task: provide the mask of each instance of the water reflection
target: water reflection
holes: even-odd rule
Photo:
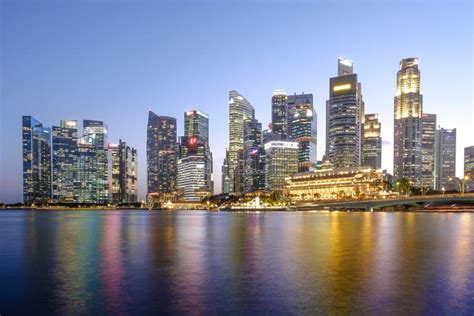
[[[42,212],[8,211],[0,213],[0,249],[3,258],[0,262],[0,276],[11,285],[0,293],[0,312],[7,314],[145,314],[161,312],[176,314],[251,313],[262,311],[270,313],[359,313],[364,314],[401,313],[472,313],[474,309],[474,218],[472,213],[453,214],[385,213],[263,213],[149,212],[100,211],[96,212]]]

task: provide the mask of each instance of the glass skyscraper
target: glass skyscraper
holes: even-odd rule
[[[93,133],[86,134],[78,139],[77,147],[76,168],[74,183],[74,195],[77,203],[103,203],[99,197],[99,193],[103,193],[102,182],[100,178],[103,174],[102,166],[99,167],[99,160],[98,151],[97,141],[96,139],[97,135]]]
[[[435,139],[435,153],[434,176],[435,188],[442,191],[443,187],[447,190],[459,189],[456,185],[455,181],[456,161],[456,129],[447,129],[441,128],[436,130]]]
[[[262,124],[255,119],[244,120],[244,139],[243,162],[243,192],[250,192],[265,189],[265,180],[264,176],[265,174],[264,165],[265,153],[262,144]]]
[[[288,98],[287,94],[285,90],[280,89],[274,91],[272,98],[272,133],[274,134],[275,140],[287,140],[288,134]]]
[[[53,200],[60,202],[75,202],[74,189],[74,180],[76,175],[77,153],[78,149],[77,145],[78,137],[78,125],[76,120],[60,120],[60,126],[52,126],[53,157],[52,162],[53,178]]]
[[[184,191],[184,199],[187,201],[195,201],[197,197],[195,190],[210,192],[208,194],[213,194],[212,167],[212,154],[209,147],[209,119],[207,114],[199,110],[192,110],[184,112],[184,136],[180,138],[180,158],[178,161],[178,167],[177,188]],[[193,165],[200,170],[192,170]],[[186,159],[191,157],[197,157],[194,159]],[[193,189],[189,189],[191,185]],[[201,165],[203,168],[201,171]]]
[[[395,180],[404,179],[411,181],[415,186],[419,186],[421,181],[422,161],[422,117],[423,107],[422,96],[420,93],[420,73],[418,65],[418,58],[408,58],[400,60],[400,68],[397,74],[397,94],[394,99],[394,152],[393,167]]]
[[[30,116],[23,116],[22,121],[22,140],[23,162],[23,203],[29,205],[35,203],[46,203],[51,198],[52,192],[51,161],[51,129],[43,126],[40,122]]]
[[[83,120],[83,136],[86,137],[93,136],[96,150],[97,165],[96,168],[96,175],[97,203],[108,203],[110,199],[109,195],[108,168],[107,140],[108,130],[107,125],[103,123],[105,122],[93,120]]]
[[[358,82],[357,75],[352,73],[352,62],[345,59],[338,59],[338,76],[330,79],[330,89],[329,93],[330,97],[326,105],[326,150],[327,148],[326,157],[335,167],[340,167],[361,166],[361,161],[362,123],[362,119],[364,112],[364,105],[361,92],[361,84]]]
[[[381,169],[382,149],[381,124],[378,118],[378,114],[365,114],[364,118],[363,127],[362,154],[362,165],[371,167],[375,169]]]
[[[176,191],[177,161],[177,144],[176,119],[171,117],[159,116],[149,110],[147,129],[147,189],[148,193],[171,193]]]
[[[265,144],[265,187],[267,191],[281,190],[285,188],[287,178],[298,172],[298,152],[299,146],[297,142],[279,141],[272,141]]]
[[[242,154],[244,147],[244,121],[248,119],[255,119],[255,111],[251,104],[241,95],[236,90],[231,90],[229,93],[229,140],[228,163],[229,193],[237,192],[235,188],[235,173],[239,163],[239,150]]]
[[[298,161],[299,159],[298,168],[299,172],[304,172],[315,166],[317,162],[317,116],[313,106],[313,94],[307,94],[295,95],[297,94],[288,96],[288,111],[289,115],[288,119],[289,133],[289,139],[299,143]]]
[[[421,181],[421,187],[434,189],[434,173],[435,151],[435,145],[436,123],[436,114],[422,113],[422,141],[421,156],[422,160]]]
[[[121,203],[133,203],[137,201],[137,151],[133,148],[129,147],[126,143],[119,140],[119,144],[109,144],[108,148],[111,164],[111,173],[110,186],[112,203],[118,204]]]

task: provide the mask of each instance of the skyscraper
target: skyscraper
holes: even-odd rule
[[[178,188],[183,191],[184,199],[186,201],[192,201],[196,202],[200,200],[200,198],[197,191],[207,188],[208,184],[206,180],[206,157],[197,155],[189,155],[189,156],[179,159],[178,163],[177,184]]]
[[[317,162],[317,116],[313,106],[313,94],[307,94],[295,95],[297,94],[288,96],[288,109],[289,115],[288,119],[289,135],[289,139],[299,143],[298,160],[298,171],[301,172],[309,171]]]
[[[473,191],[474,191],[474,146],[464,147],[464,172],[465,190],[466,192]]]
[[[272,131],[276,138],[276,140],[286,140],[288,135],[288,114],[287,110],[288,104],[288,98],[287,94],[285,90],[280,89],[274,91],[272,98]]]
[[[228,194],[230,190],[229,170],[228,163],[228,150],[226,147],[226,156],[225,156],[221,170],[221,186],[222,186],[221,190],[223,194]]]
[[[381,169],[382,148],[381,125],[378,118],[378,114],[365,114],[364,118],[363,129],[362,152],[362,166],[369,166],[375,169]]]
[[[364,111],[364,105],[361,92],[361,84],[358,82],[357,75],[352,73],[352,63],[345,59],[338,59],[338,76],[330,79],[330,89],[329,93],[330,97],[326,105],[327,126],[326,127],[327,134],[326,139],[327,147],[326,157],[331,163],[337,167],[341,167],[360,166],[361,162],[362,119]]]
[[[51,197],[51,138],[51,129],[43,126],[40,122],[30,116],[23,116],[22,121],[22,139],[23,161],[23,201],[25,204],[44,203],[48,201]]]
[[[53,126],[52,129],[53,157],[52,161],[53,179],[53,199],[57,201],[68,202],[75,202],[74,189],[74,181],[76,173],[77,145],[78,138],[77,129],[77,120],[61,120],[60,126]]]
[[[400,68],[397,74],[397,94],[394,99],[394,179],[406,179],[413,182],[416,186],[420,184],[421,176],[421,168],[422,160],[421,156],[422,140],[422,114],[423,110],[422,99],[420,92],[420,74],[417,58],[408,58],[400,60]]]
[[[149,110],[147,129],[147,189],[148,193],[170,193],[175,192],[176,188],[177,164],[177,148],[176,119],[171,117],[159,116]]]
[[[434,189],[434,173],[435,151],[436,118],[436,114],[422,113],[422,141],[421,156],[422,160],[421,179],[421,187]]]
[[[120,139],[118,144],[109,144],[108,148],[111,164],[111,181],[110,186],[112,203],[118,204],[123,203],[133,203],[137,201],[137,151],[133,148],[130,147]]]
[[[286,184],[285,179],[298,172],[298,152],[299,146],[297,142],[279,141],[272,141],[265,144],[265,189],[271,191],[284,189]]]
[[[229,142],[228,163],[229,173],[228,171],[230,192],[235,192],[235,172],[239,162],[238,160],[239,150],[242,151],[244,147],[243,139],[244,135],[244,121],[247,119],[254,119],[255,115],[254,107],[241,95],[236,90],[231,90],[229,93]]]
[[[93,120],[83,120],[83,133],[84,137],[93,136],[96,153],[97,164],[96,169],[96,175],[97,203],[107,203],[110,199],[109,194],[108,161],[107,146],[106,148],[108,130],[107,125],[103,123],[105,122]]]
[[[244,136],[243,165],[243,192],[250,192],[260,190],[264,190],[265,186],[264,177],[264,150],[262,146],[262,124],[255,119],[244,120]]]
[[[209,119],[207,114],[199,110],[193,110],[184,112],[184,136],[180,138],[180,158],[178,161],[178,170],[177,185],[178,189],[184,190],[184,198],[189,201],[194,200],[197,196],[194,191],[196,190],[209,192],[209,194],[213,194],[212,167],[212,154],[209,147]],[[203,169],[198,171],[191,168],[192,165],[199,169],[203,165]],[[186,159],[191,157],[197,157],[194,159]],[[193,186],[193,191],[188,187]],[[192,182],[195,184],[190,184]]]
[[[74,181],[74,194],[76,202],[83,203],[100,203],[99,196],[99,192],[101,189],[99,186],[99,179],[102,174],[98,172],[99,166],[98,148],[96,144],[96,140],[97,134],[91,133],[86,136],[83,136],[78,139],[77,147],[76,170]]]
[[[435,188],[438,190],[442,190],[444,186],[445,190],[458,189],[455,182],[456,160],[456,129],[447,129],[441,128],[436,130],[435,139],[435,162],[434,167],[435,173],[434,177],[435,181]]]

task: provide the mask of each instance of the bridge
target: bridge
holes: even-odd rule
[[[333,201],[309,201],[294,203],[291,206],[292,209],[301,210],[353,210],[374,211],[386,208],[402,208],[406,210],[412,208],[422,210],[427,208],[442,207],[449,208],[453,206],[471,206],[474,211],[474,196],[473,192],[468,194],[462,194],[430,195],[414,196],[367,200],[355,200]]]

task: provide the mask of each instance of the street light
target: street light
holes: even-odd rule
[[[442,187],[443,197],[445,194],[445,187],[444,186]]]

